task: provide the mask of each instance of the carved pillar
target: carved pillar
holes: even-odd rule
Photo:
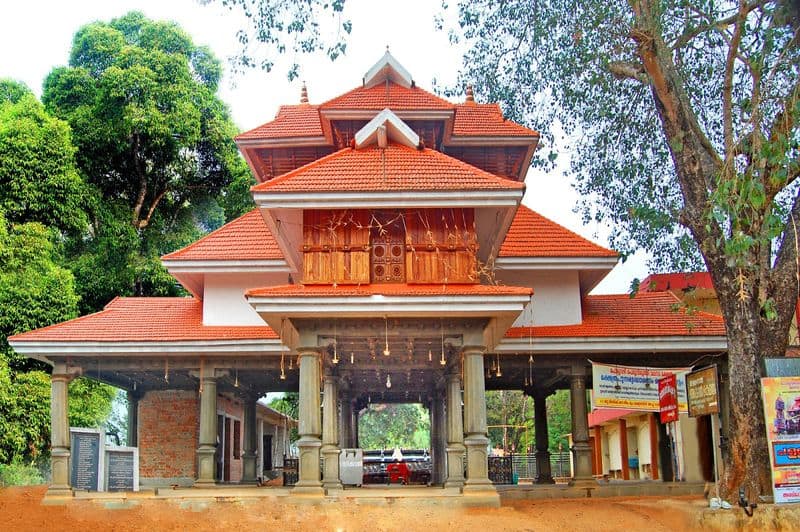
[[[432,406],[432,411],[436,420],[435,422],[436,428],[436,435],[435,448],[432,444],[432,448],[435,450],[435,459],[433,472],[435,473],[433,483],[440,485],[444,483],[446,475],[446,430],[447,426],[445,414],[445,398],[446,396],[443,389],[437,389]]]
[[[340,386],[339,428],[339,444],[340,448],[348,448],[351,446],[352,436],[352,403],[349,391],[342,386]]]
[[[299,464],[298,481],[295,486],[295,491],[316,494],[324,494],[320,477],[321,420],[320,409],[320,359],[316,348],[306,348],[298,348],[299,368],[299,424],[298,429],[299,437],[297,444],[299,451]]]
[[[138,392],[129,390],[127,392],[128,414],[128,420],[126,441],[128,446],[134,447],[138,446],[138,412],[139,400],[142,396]]]
[[[487,449],[489,442],[487,431],[483,354],[484,348],[480,346],[466,346],[464,350],[464,413],[465,435],[464,441],[467,451],[467,476],[464,487],[464,491],[482,491],[494,488],[488,477]]]
[[[242,483],[255,483],[259,475],[257,471],[257,459],[256,455],[257,443],[257,407],[258,395],[249,395],[244,397],[244,427],[243,440],[244,446],[242,467]]]
[[[342,488],[339,472],[339,459],[340,449],[338,445],[339,438],[338,427],[337,399],[338,395],[338,378],[327,374],[324,378],[323,405],[323,425],[321,450],[323,458],[323,474],[322,485],[326,490]]]
[[[55,364],[51,378],[51,458],[52,480],[47,492],[47,497],[67,497],[72,496],[70,481],[70,440],[68,414],[68,384],[72,377],[68,372],[66,364]]]
[[[197,451],[198,467],[197,486],[207,486],[215,484],[215,452],[217,445],[217,425],[216,421],[217,381],[215,369],[213,367],[205,370],[199,377],[201,379],[199,445]]]
[[[459,373],[450,373],[447,377],[447,398],[446,410],[447,420],[447,477],[445,481],[445,487],[461,488],[464,484],[464,455],[465,451],[462,408],[461,385]]]
[[[570,384],[572,419],[572,424],[574,475],[574,481],[579,482],[593,481],[591,465],[591,449],[588,442],[589,438],[588,416],[585,381],[586,376],[583,366],[573,367],[570,379]]]
[[[551,484],[555,482],[552,476],[550,460],[547,415],[546,401],[547,393],[543,390],[536,390],[533,395],[534,405],[535,440],[536,448],[536,454],[537,474],[536,483],[541,484]]]

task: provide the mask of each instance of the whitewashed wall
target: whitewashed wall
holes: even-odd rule
[[[248,289],[267,286],[282,285],[287,283],[287,273],[267,273],[263,274],[245,273],[213,273],[205,275],[205,281],[203,305],[203,325],[227,325],[231,326],[258,325],[264,325],[264,321],[260,317],[246,301],[244,294]]]
[[[533,305],[533,324],[538,326],[545,325],[569,325],[581,323],[581,304],[578,271],[498,271],[497,277],[503,284],[513,286],[525,286],[534,288]],[[515,322],[514,326],[528,326],[530,322],[530,309],[526,309]]]

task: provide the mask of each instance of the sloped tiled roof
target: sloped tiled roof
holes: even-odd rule
[[[632,298],[627,294],[587,296],[583,301],[582,323],[574,325],[556,326],[536,326],[532,328],[533,338],[550,337],[598,337],[687,336],[725,336],[724,320],[719,316],[702,312],[688,313],[684,307],[674,307],[678,301],[672,294],[663,293],[640,293]],[[531,332],[529,327],[514,327],[505,334],[507,338],[527,338]]]
[[[232,221],[190,245],[182,249],[163,256],[162,260],[276,260],[284,258],[275,239],[263,219],[258,209],[255,209]]]
[[[395,110],[449,110],[453,108],[453,104],[416,86],[408,88],[391,82],[368,88],[361,86],[319,105],[320,109],[377,110],[388,108]]]
[[[491,104],[484,104],[472,102],[457,104],[452,132],[452,136],[499,136],[538,137],[539,133],[514,122],[505,120],[499,105],[495,103]]]
[[[229,340],[274,339],[279,338],[266,324],[262,326],[207,326],[202,324],[202,301],[192,298],[170,297],[166,298],[150,297],[118,297],[111,301],[102,311],[50,326],[9,337],[10,342],[138,342],[160,342],[202,340]]]
[[[273,139],[278,138],[309,137],[320,137],[324,135],[323,127],[317,106],[305,104],[297,105],[282,105],[274,119],[253,129],[238,135],[235,140]]]
[[[502,178],[431,149],[415,149],[392,143],[385,150],[374,146],[358,149],[346,148],[276,178],[252,187],[252,191],[289,192],[333,192],[471,190],[496,190],[525,188],[522,183]]]
[[[607,249],[590,241],[524,206],[520,205],[499,252],[499,257],[613,257],[618,255],[615,251]]]
[[[710,275],[708,272],[677,272],[673,273],[651,274],[641,281],[639,287],[639,292],[652,292],[671,291],[676,292],[691,289],[704,289],[715,290]]]
[[[525,287],[480,285],[476,284],[428,284],[376,283],[361,285],[285,285],[252,289],[246,292],[246,296],[263,297],[347,297],[380,295],[403,296],[435,296],[440,295],[461,296],[482,295],[480,296],[527,295],[532,294],[532,289]]]

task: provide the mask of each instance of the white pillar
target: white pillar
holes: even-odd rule
[[[324,494],[320,477],[321,420],[320,409],[320,358],[316,347],[302,347],[298,349],[299,367],[299,424],[298,429],[299,437],[297,444],[299,451],[299,462],[298,481],[295,486],[294,492],[320,495]]]
[[[217,425],[216,421],[217,381],[214,367],[206,369],[200,376],[201,382],[200,407],[199,446],[197,450],[198,472],[196,486],[210,486],[215,484],[215,452],[217,444]]]
[[[66,364],[55,364],[51,378],[51,458],[52,480],[47,492],[47,497],[72,497],[72,492],[70,482],[70,440],[68,414],[68,384],[72,377],[68,372]]]
[[[494,490],[493,486],[488,477],[488,444],[485,395],[485,389],[483,356],[484,348],[480,346],[465,346],[464,350],[464,412],[465,436],[464,443],[467,449],[467,476],[464,487],[464,492]]]
[[[339,458],[340,450],[339,445],[337,401],[338,391],[338,378],[327,374],[324,378],[323,405],[323,429],[321,450],[323,458],[323,476],[322,485],[327,490],[342,488],[339,473]]]

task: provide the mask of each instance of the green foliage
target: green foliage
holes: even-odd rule
[[[351,20],[342,18],[346,0],[308,0],[301,2],[284,2],[276,0],[199,0],[203,4],[220,3],[233,11],[238,11],[248,19],[250,27],[237,31],[237,38],[241,46],[239,53],[231,59],[233,67],[239,71],[257,67],[267,72],[271,71],[280,56],[289,52],[295,56],[317,52],[324,52],[332,61],[346,52],[345,38],[352,30]],[[296,78],[300,75],[300,64],[292,63],[286,72],[290,81]],[[326,28],[324,15],[331,15],[331,28]],[[323,38],[323,32],[327,29],[333,38]]]
[[[554,453],[559,452],[559,443],[562,451],[568,451],[568,441],[566,435],[572,432],[571,425],[571,402],[569,390],[558,390],[546,399],[548,424],[548,432],[549,452]]]
[[[50,428],[50,379],[44,371],[34,371],[14,373],[9,368],[5,360],[0,359],[0,463],[8,464],[13,462],[31,464],[39,462],[45,457],[49,442]]]
[[[4,211],[7,220],[13,223],[39,221],[63,231],[79,232],[85,230],[87,219],[83,206],[85,195],[85,187],[75,167],[75,150],[73,146],[69,127],[65,122],[48,115],[43,106],[24,85],[8,80],[0,80],[0,210]]]
[[[508,452],[532,452],[535,444],[534,435],[533,401],[521,392],[516,390],[508,391],[490,391],[486,393],[487,424],[489,428],[488,432],[492,447],[499,447]]]
[[[0,487],[15,486],[21,486],[36,485],[45,483],[45,479],[40,468],[33,465],[15,463],[9,464],[0,464]]]
[[[275,398],[270,401],[268,405],[270,408],[287,415],[293,419],[298,420],[299,418],[299,393],[286,393],[281,397]],[[293,427],[290,432],[290,441],[295,442],[299,437],[297,427]]]
[[[372,403],[359,417],[359,426],[358,433],[360,446],[365,449],[388,449],[396,447],[405,448],[428,448],[430,444],[430,422],[426,412],[420,404],[376,404]]]

